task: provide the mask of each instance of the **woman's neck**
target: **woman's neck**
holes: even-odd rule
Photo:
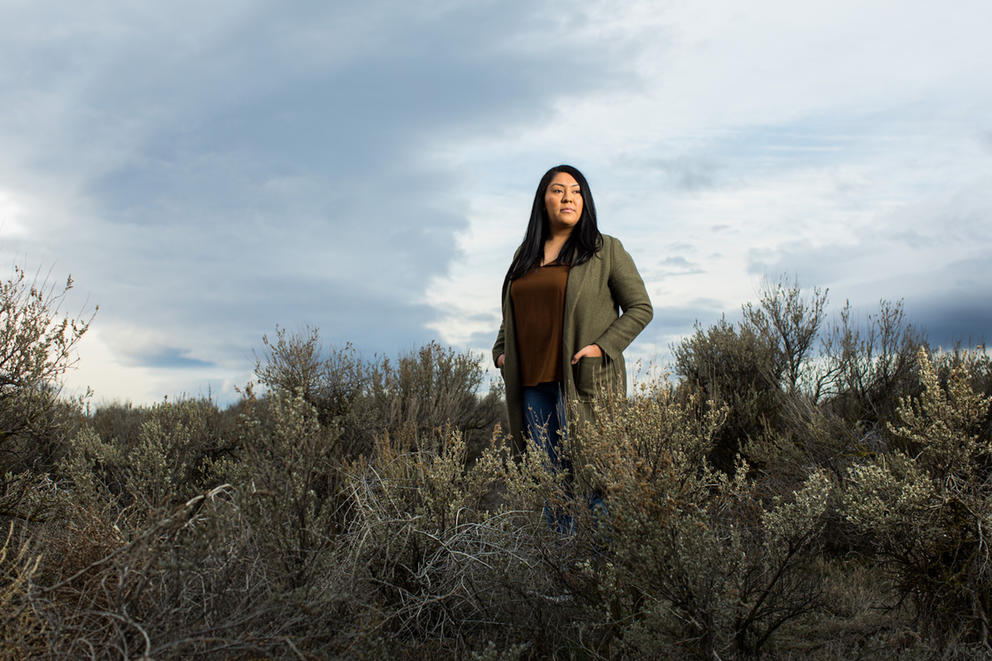
[[[559,253],[571,234],[573,227],[559,229],[551,228],[549,237],[546,240],[544,246],[544,257],[542,261],[542,265],[548,264],[556,261]]]

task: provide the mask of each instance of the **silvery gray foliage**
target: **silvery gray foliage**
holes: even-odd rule
[[[13,276],[0,283],[0,475],[7,471],[19,471],[30,467],[46,470],[58,459],[60,451],[55,438],[66,412],[60,399],[62,375],[76,363],[75,349],[88,328],[92,317],[76,317],[64,314],[63,307],[74,284],[70,276],[61,287],[36,275],[31,279],[23,269],[15,266]]]
[[[845,518],[870,539],[881,565],[893,574],[899,593],[912,599],[921,617],[940,644],[946,646],[960,639],[977,643],[992,654],[992,553],[988,534],[992,523],[992,439],[985,424],[992,399],[972,388],[969,371],[962,364],[951,368],[943,385],[933,360],[923,349],[917,355],[922,389],[919,399],[903,398],[897,408],[898,422],[893,424],[890,431],[904,442],[906,449],[871,457],[852,467],[843,501]]]

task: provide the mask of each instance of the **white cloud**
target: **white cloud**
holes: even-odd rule
[[[523,236],[528,218],[521,210],[529,210],[530,204],[529,195],[487,195],[484,204],[471,204],[469,211],[469,227],[457,235],[458,254],[447,273],[442,276],[435,276],[427,286],[423,301],[440,312],[439,318],[428,326],[445,342],[465,346],[476,333],[491,333],[493,341],[499,325],[500,291],[509,258]],[[487,346],[470,346],[471,349],[488,351],[492,343]]]
[[[636,41],[634,63],[640,82],[614,94],[583,95],[580,87],[557,103],[554,115],[507,141],[484,139],[452,149],[452,161],[488,168],[504,163],[518,169],[535,154],[547,154],[543,162],[532,166],[532,181],[553,161],[568,160],[584,168],[596,193],[602,229],[620,236],[632,249],[656,300],[681,306],[705,293],[733,309],[756,293],[761,275],[747,273],[755,253],[777,254],[792,247],[837,247],[861,256],[846,273],[830,272],[829,265],[792,263],[802,280],[804,270],[830,273],[832,285],[857,291],[877,282],[875,268],[908,276],[928,261],[938,264],[991,249],[977,218],[987,218],[992,209],[988,196],[967,195],[968,203],[958,200],[968,189],[985,187],[990,155],[980,139],[990,88],[975,89],[984,67],[985,29],[992,12],[985,3],[969,3],[954,10],[927,4],[849,2],[837,4],[752,3],[747,6],[677,3],[655,10],[655,3],[638,3],[631,14],[610,8],[616,18],[607,24],[612,35]],[[660,162],[669,172],[681,162],[710,164],[719,172],[711,188],[675,191],[651,171]],[[658,263],[673,256],[666,246],[676,242],[692,245],[691,260],[705,270],[673,279]],[[909,250],[890,238],[898,234],[924,236],[926,250]],[[463,241],[469,245],[484,245],[474,222]],[[527,203],[516,210],[522,225]],[[475,198],[497,198],[479,190]],[[464,276],[456,266],[450,279]],[[963,216],[952,209],[969,205]]]
[[[16,194],[4,190],[0,190],[0,238],[20,237],[26,234],[26,230],[23,219],[24,211],[23,205],[17,198]]]

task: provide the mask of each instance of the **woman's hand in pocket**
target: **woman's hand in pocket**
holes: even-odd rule
[[[497,367],[501,369],[503,368],[505,360],[505,354],[501,354],[497,357],[496,361]]]
[[[582,348],[572,357],[571,362],[572,365],[577,365],[581,358],[588,357],[602,357],[603,355],[602,349],[597,344],[591,344]]]

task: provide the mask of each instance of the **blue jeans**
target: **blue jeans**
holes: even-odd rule
[[[546,382],[533,386],[522,386],[522,401],[527,432],[530,438],[545,451],[548,461],[548,468],[556,476],[564,471],[566,480],[566,497],[571,499],[571,472],[572,468],[570,460],[563,456],[562,447],[566,432],[564,388],[562,382]],[[553,507],[546,503],[544,509],[545,517],[550,528],[562,534],[574,534],[574,520],[564,507]]]
[[[565,402],[562,382],[546,382],[533,386],[523,386],[522,391],[525,423],[529,437],[546,453],[548,470],[556,475],[565,472],[565,499],[573,501],[572,484],[572,465],[570,459],[562,455],[562,445],[566,437]],[[549,528],[563,535],[575,534],[575,520],[566,507],[552,506],[545,502],[544,513]],[[586,495],[585,502],[598,525],[605,525],[604,537],[599,541],[605,547],[609,545],[611,537],[609,530],[609,515],[601,493],[595,492]]]

